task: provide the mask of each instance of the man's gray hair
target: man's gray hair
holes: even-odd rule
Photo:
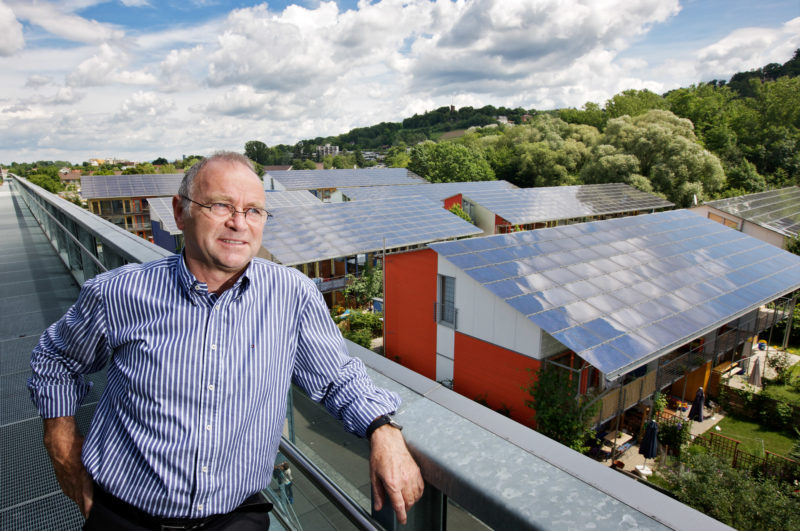
[[[231,163],[239,163],[245,166],[255,173],[255,169],[251,160],[244,155],[236,152],[226,151],[219,151],[208,157],[204,158],[197,162],[187,171],[186,171],[178,190],[185,211],[188,215],[190,211],[190,202],[184,197],[192,197],[193,185],[195,177],[211,162],[220,161]]]

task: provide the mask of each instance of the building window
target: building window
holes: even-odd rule
[[[442,323],[455,327],[456,323],[455,294],[455,277],[440,275],[440,302],[438,316],[438,321]]]

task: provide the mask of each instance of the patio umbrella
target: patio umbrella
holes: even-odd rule
[[[697,391],[696,395],[691,407],[688,417],[691,420],[695,420],[701,423],[704,419],[703,409],[704,407],[704,392],[702,387],[699,387]]]
[[[754,386],[761,387],[761,375],[760,362],[760,358],[756,358],[756,359],[749,377],[749,383]]]
[[[655,458],[658,453],[658,423],[654,420],[650,420],[647,424],[639,449],[639,454],[643,455],[645,458],[645,463],[642,470],[650,473],[646,463],[647,458]]]

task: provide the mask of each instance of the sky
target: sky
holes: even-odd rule
[[[615,94],[628,89],[648,89],[657,93],[714,79],[728,79],[735,73],[789,60],[800,45],[800,0],[442,0],[254,1],[189,0],[0,0],[0,163],[64,160],[77,164],[90,158],[119,158],[142,162],[162,157],[172,160],[191,154],[207,155],[223,148],[243,152],[245,142],[256,139],[270,145],[344,133],[353,128],[395,121],[447,105],[479,107],[489,105],[542,110],[583,106],[587,101],[602,105]]]

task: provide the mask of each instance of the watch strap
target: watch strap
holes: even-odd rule
[[[371,435],[379,428],[387,424],[399,430],[402,430],[402,426],[401,426],[393,420],[391,416],[387,415],[381,415],[374,420],[369,426],[366,431],[365,438],[370,439]]]

